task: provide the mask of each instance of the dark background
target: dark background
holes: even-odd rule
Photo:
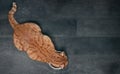
[[[120,1],[118,0],[0,0],[0,74],[120,74]],[[43,33],[48,35],[49,36],[50,36],[56,47],[56,50],[65,50],[69,58],[69,64],[67,68],[66,69],[57,71],[52,69],[46,64],[29,59],[26,53],[18,51],[14,45],[13,42],[12,38],[13,30],[10,25],[8,21],[7,15],[9,10],[11,7],[13,1],[16,1],[18,8],[16,15],[15,13],[15,18],[21,23],[29,21],[36,22],[42,29]]]

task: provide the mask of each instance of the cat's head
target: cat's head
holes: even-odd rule
[[[64,69],[68,64],[68,60],[67,57],[64,52],[60,52],[56,53],[58,54],[54,59],[53,57],[54,60],[55,61],[49,64],[50,66],[51,67],[56,70]]]

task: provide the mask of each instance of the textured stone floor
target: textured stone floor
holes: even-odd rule
[[[116,0],[63,0],[10,0],[4,1],[6,0],[0,0],[0,74],[119,74],[120,72],[120,2]],[[16,2],[18,6],[18,10],[16,14],[15,13],[15,17],[20,23],[24,22],[28,22],[28,21],[37,23],[42,29],[43,33],[46,34],[51,37],[52,40],[55,45],[57,51],[58,50],[65,50],[69,58],[69,64],[67,68],[63,70],[59,70],[57,71],[50,68],[47,64],[39,62],[34,61],[28,58],[28,56],[23,52],[18,51],[14,45],[13,42],[12,37],[13,31],[8,21],[7,16],[9,10],[13,1],[17,1]]]

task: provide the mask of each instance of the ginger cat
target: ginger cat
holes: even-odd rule
[[[54,69],[62,69],[66,67],[68,63],[68,61],[67,57],[64,52],[60,52],[56,51],[54,46],[51,40],[48,36],[42,34],[41,29],[37,24],[28,22],[29,23],[23,23],[21,24],[16,21],[14,17],[14,15],[17,9],[17,6],[15,2],[13,2],[13,5],[10,11],[9,12],[8,17],[10,24],[12,27],[14,31],[13,37],[14,43],[17,49],[21,51],[25,51],[32,60],[40,61],[41,62],[48,63],[50,66],[51,67]]]

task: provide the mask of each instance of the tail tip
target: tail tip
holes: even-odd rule
[[[13,2],[12,5],[16,7],[16,2]]]

